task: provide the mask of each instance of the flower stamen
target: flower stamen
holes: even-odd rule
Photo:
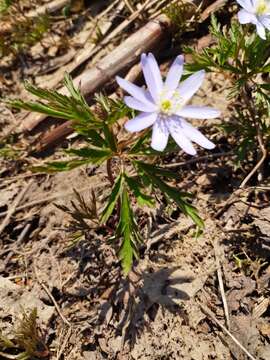
[[[256,13],[260,16],[266,13],[268,9],[268,8],[267,4],[265,0],[260,0],[258,3],[257,7],[256,8]]]
[[[171,101],[167,99],[168,100],[165,100],[161,101],[161,103],[160,108],[163,113],[170,113],[172,109],[172,103]]]

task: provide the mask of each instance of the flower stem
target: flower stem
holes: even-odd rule
[[[109,158],[106,163],[106,166],[108,178],[112,186],[114,185],[114,179],[112,171],[112,158]]]

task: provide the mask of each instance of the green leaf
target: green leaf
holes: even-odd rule
[[[101,109],[104,114],[103,115],[104,120],[108,125],[112,125],[120,119],[126,116],[127,117],[134,117],[134,111],[127,106],[122,99],[113,99],[102,94],[96,94],[95,96],[95,100],[99,105]]]
[[[145,149],[143,147],[145,143],[149,138],[150,134],[150,131],[147,131],[144,135],[140,136],[138,140],[134,143],[129,151],[129,154],[136,154]]]
[[[117,142],[114,134],[112,128],[111,130],[105,121],[103,124],[103,128],[105,139],[107,143],[107,144],[113,152],[116,152],[117,150]]]
[[[120,218],[121,228],[121,232],[123,236],[123,239],[121,249],[120,248],[119,254],[121,261],[124,274],[127,275],[131,268],[133,263],[133,259],[132,238],[130,224],[130,212],[128,195],[126,190],[125,188],[122,195],[121,208]]]
[[[126,187],[123,187],[121,201],[120,220],[118,226],[117,232],[120,237],[121,235],[123,239],[119,253],[124,274],[124,276],[128,274],[132,267],[133,261],[134,258],[138,258],[137,248],[137,244],[141,241],[139,234],[137,230],[137,225],[135,221],[134,215],[130,207],[130,201]]]
[[[180,175],[169,170],[150,164],[138,161],[134,162],[143,170],[148,173],[166,177],[168,178],[179,179]]]
[[[81,93],[80,90],[75,88],[74,84],[70,75],[66,72],[64,78],[63,84],[65,85],[68,90],[72,98],[78,102],[78,103],[86,106],[87,109],[88,107],[88,105],[85,99]]]
[[[266,84],[260,84],[258,85],[259,87],[264,89],[270,91],[270,84],[268,83],[264,83]]]
[[[66,150],[66,153],[71,154],[73,154],[80,157],[87,158],[87,162],[89,163],[96,164],[100,164],[102,163],[112,156],[112,153],[110,149],[102,148],[103,149],[97,148],[83,147],[85,148],[77,149],[72,149]]]
[[[129,156],[139,155],[152,156],[157,157],[165,156],[169,153],[174,152],[172,151],[178,150],[176,147],[176,143],[170,139],[167,145],[165,150],[162,152],[157,151],[153,149],[149,146],[148,141],[150,137],[150,130],[143,135],[133,144],[128,153]]]
[[[194,207],[186,201],[187,198],[191,198],[193,196],[189,193],[181,192],[176,188],[170,186],[160,179],[152,170],[149,164],[145,164],[138,161],[134,163],[142,170],[152,183],[153,185],[170,198],[174,201],[185,215],[190,217],[199,228],[204,228],[204,223],[198,214],[196,208]]]
[[[117,178],[108,201],[107,205],[103,211],[101,219],[101,223],[106,223],[109,218],[111,215],[115,207],[117,201],[122,191],[122,187],[124,178],[123,174],[120,174]]]
[[[57,91],[44,89],[33,85],[28,82],[25,82],[25,89],[39,99],[35,102],[31,101],[13,100],[8,100],[7,103],[11,106],[18,109],[24,109],[30,111],[42,113],[51,116],[67,120],[72,120],[75,128],[75,126],[85,126],[87,129],[92,128],[99,128],[102,126],[102,122],[94,115],[86,101],[78,89],[75,88],[70,77],[66,73],[64,83],[70,94],[70,96],[64,95]]]
[[[7,11],[14,1],[15,0],[0,0],[0,13],[3,13]]]
[[[69,171],[75,168],[86,164],[89,163],[89,159],[82,159],[84,160],[79,159],[75,159],[75,160],[62,161],[50,162],[43,166],[35,166],[31,168],[32,171],[37,172],[53,173],[56,172]]]
[[[86,141],[90,143],[94,146],[99,147],[99,148],[106,147],[106,143],[105,140],[96,130],[92,129],[88,129],[84,127],[77,127],[75,124],[74,128],[79,134],[83,135]]]
[[[134,177],[130,177],[125,174],[125,178],[126,182],[130,189],[133,193],[139,205],[143,207],[144,206],[153,207],[155,203],[154,199],[150,196],[143,193],[142,193],[140,188],[141,186],[135,179]]]

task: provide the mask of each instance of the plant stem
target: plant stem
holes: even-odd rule
[[[258,127],[257,132],[257,136],[260,147],[261,148],[262,156],[261,158],[252,170],[241,183],[240,188],[243,188],[254,174],[260,169],[264,162],[267,156],[267,151],[264,145],[260,129]]]
[[[114,179],[112,171],[112,158],[109,158],[106,163],[106,166],[108,178],[112,186],[114,185]]]
[[[267,149],[266,149],[263,141],[263,137],[261,129],[261,125],[256,113],[256,108],[252,98],[252,94],[249,98],[248,96],[247,85],[244,90],[243,92],[243,96],[251,116],[256,128],[257,134],[257,138],[261,151],[262,156],[250,173],[245,178],[240,185],[240,188],[243,188],[251,178],[257,171],[259,171],[265,160],[267,156]]]

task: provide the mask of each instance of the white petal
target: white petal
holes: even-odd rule
[[[187,138],[188,138],[204,148],[209,149],[213,149],[215,146],[215,144],[214,144],[205,137],[201,132],[186,121],[183,119],[181,119],[181,122],[183,131]]]
[[[255,7],[252,0],[236,0],[242,8],[248,11],[248,12],[252,12],[255,11]]]
[[[200,119],[215,118],[219,116],[221,112],[220,111],[210,107],[202,106],[197,106],[187,105],[177,112],[177,115],[183,117],[195,118]]]
[[[256,24],[256,28],[257,32],[261,39],[262,38],[264,41],[266,38],[265,29],[263,25],[258,21]]]
[[[149,97],[146,91],[138,86],[118,76],[116,76],[116,80],[119,86],[122,88],[131,95],[138,100],[144,103],[148,104],[150,101],[149,102]]]
[[[239,22],[242,24],[253,23],[254,25],[257,21],[256,17],[255,15],[251,13],[246,11],[245,9],[241,9],[237,14]]]
[[[169,134],[169,132],[167,127],[165,121],[157,120],[154,124],[152,133],[152,137],[151,146],[154,150],[158,151],[162,151],[165,149],[168,142]]]
[[[181,119],[176,117],[172,117],[167,123],[168,125],[169,131],[171,135],[177,144],[187,153],[191,155],[196,155],[196,151],[193,146],[191,142],[186,136],[181,125]]]
[[[261,16],[259,17],[259,21],[263,26],[269,30],[270,30],[270,16],[268,16],[264,15],[266,16]]]
[[[163,83],[158,65],[153,55],[154,54],[149,53],[148,55],[144,54],[141,55],[141,64],[144,76],[148,89],[149,90],[152,97],[156,103],[159,99],[160,94],[162,91],[163,87]]]
[[[150,103],[144,103],[140,101],[133,97],[129,96],[125,96],[124,99],[125,104],[129,107],[136,110],[144,112],[155,112],[157,108],[158,107],[154,104]]]
[[[126,130],[130,132],[137,132],[142,130],[153,125],[157,118],[157,113],[142,113],[140,114],[134,118],[126,122],[125,125]]]
[[[182,75],[183,71],[184,58],[183,55],[181,55],[177,57],[170,68],[165,82],[165,89],[172,93],[175,91],[178,85]]]
[[[200,87],[204,79],[205,75],[205,71],[201,70],[188,77],[187,79],[182,82],[178,88],[179,94],[182,99],[186,102],[195,94]]]

